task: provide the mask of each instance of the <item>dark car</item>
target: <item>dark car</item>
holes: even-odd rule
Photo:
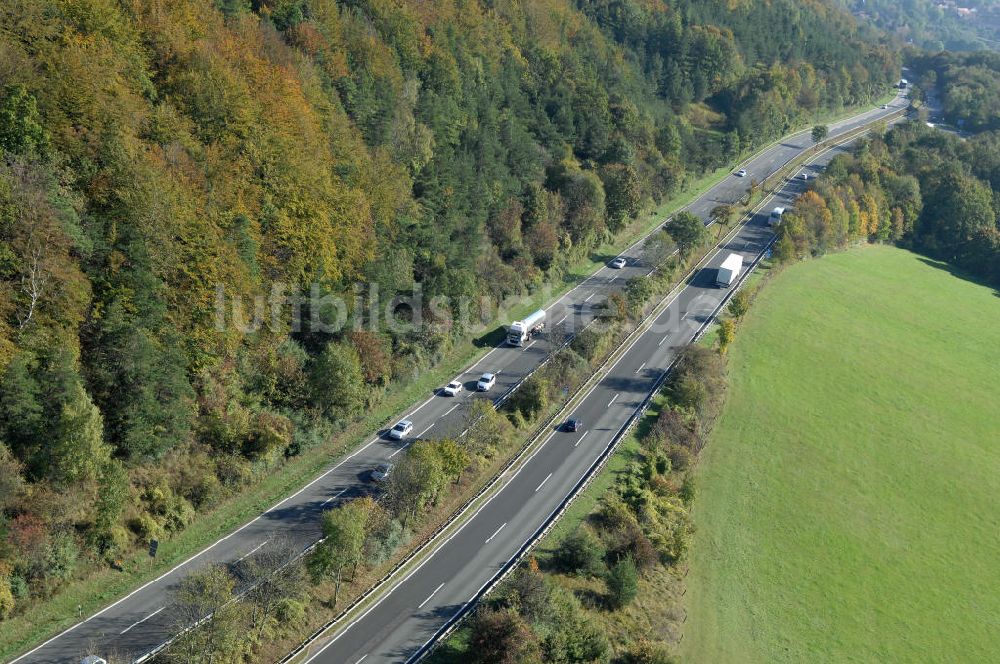
[[[583,424],[581,420],[573,418],[568,420],[565,424],[565,430],[569,432],[575,432],[582,428]]]

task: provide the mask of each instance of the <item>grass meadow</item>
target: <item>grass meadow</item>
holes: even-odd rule
[[[694,514],[697,527],[686,596],[687,618],[679,654],[688,662],[985,662],[1000,658],[1000,297],[992,290],[952,274],[943,266],[894,247],[868,247],[792,265],[762,290],[730,349],[730,399],[700,462]]]

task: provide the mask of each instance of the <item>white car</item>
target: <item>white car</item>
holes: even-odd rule
[[[798,176],[799,179],[806,181],[811,177],[808,173],[800,173]]]
[[[383,482],[387,480],[391,474],[393,469],[393,464],[389,463],[380,463],[371,472],[371,480],[378,482]]]
[[[885,110],[889,107],[885,104],[882,104],[881,107],[882,110]]]
[[[618,257],[610,262],[610,267],[617,269],[623,269],[627,264],[627,259],[623,257]]]
[[[411,432],[413,428],[413,422],[406,420],[401,420],[388,433],[389,438],[396,440],[401,440]]]
[[[479,380],[477,384],[477,391],[482,392],[488,392],[495,384],[496,378],[495,374],[489,373],[484,373]]]
[[[461,382],[456,380],[449,383],[442,389],[442,393],[447,396],[455,396],[464,389]]]
[[[736,177],[746,177],[748,172],[744,169],[740,169],[735,173]]]

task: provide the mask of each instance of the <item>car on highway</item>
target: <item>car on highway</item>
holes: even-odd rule
[[[391,439],[397,440],[401,440],[411,432],[413,428],[413,423],[408,420],[401,420],[390,430],[388,434]]]
[[[564,427],[566,431],[571,432],[575,432],[582,428],[583,424],[582,420],[576,418],[572,418],[567,420]]]
[[[378,482],[385,482],[390,476],[394,466],[390,463],[380,463],[371,471],[370,476],[373,481]]]
[[[610,267],[617,269],[623,269],[627,264],[627,259],[623,257],[618,257],[610,262]]]
[[[744,169],[739,169],[739,170],[735,172],[736,177],[746,177],[748,172]]]
[[[882,104],[880,108],[883,110],[885,110],[889,107],[885,104]]]
[[[803,172],[798,175],[798,179],[805,181],[809,181],[810,175],[807,173]]]
[[[448,383],[442,390],[442,394],[449,396],[455,396],[464,389],[462,383],[456,380]]]
[[[493,388],[495,384],[496,378],[495,374],[489,373],[484,373],[479,380],[477,384],[477,391],[482,392],[486,392]]]

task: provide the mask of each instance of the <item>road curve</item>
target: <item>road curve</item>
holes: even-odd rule
[[[807,184],[796,177],[760,204],[758,213],[730,239],[708,257],[701,268],[631,344],[602,379],[591,388],[568,415],[586,423],[576,433],[553,429],[527,462],[453,534],[432,549],[424,561],[358,616],[313,643],[295,662],[316,664],[401,662],[413,659],[452,619],[466,609],[550,519],[602,455],[642,403],[677,354],[720,307],[731,291],[714,286],[715,269],[730,252],[742,254],[745,266],[754,260],[774,238],[766,220],[773,206],[790,205]],[[811,160],[802,170],[815,173],[846,148],[840,147],[828,150]]]
[[[576,410],[587,426],[575,434],[553,433],[532,460],[483,510],[414,574],[358,622],[350,624],[316,662],[400,661],[420,647],[516,551],[607,443],[620,422],[641,401],[658,375],[723,293],[706,284],[707,277],[699,274]],[[166,573],[14,660],[10,664],[78,663],[84,655],[97,654],[133,662],[169,639],[179,626],[167,608],[170,592],[185,575],[214,563],[231,563],[254,554],[277,537],[302,550],[320,538],[319,517],[323,510],[365,491],[368,473],[377,463],[392,460],[412,440],[390,441],[382,431],[297,492]],[[468,388],[456,398],[432,394],[401,416],[414,422],[415,437],[454,436],[463,429],[470,399],[497,397],[521,381],[552,351],[544,337],[523,348],[502,346],[488,351],[457,378]],[[569,331],[582,329],[593,317],[593,308],[630,278],[647,274],[641,240],[624,252],[630,263],[622,270],[603,267],[547,308],[549,323],[563,322]],[[808,131],[781,140],[741,166],[748,171],[748,178],[728,177],[688,206],[690,211],[705,220],[714,206],[735,201],[744,194],[751,178],[761,181],[813,144]],[[885,109],[874,109],[829,126],[831,138],[873,122],[906,106],[906,100],[898,97]],[[760,219],[755,219],[726,248],[750,256],[771,235]],[[486,371],[497,373],[497,385],[488,396],[468,389]],[[790,203],[797,191],[793,188],[778,195],[780,199]],[[820,168],[833,153],[829,153],[811,168]],[[722,261],[718,254],[711,257],[710,267]]]

